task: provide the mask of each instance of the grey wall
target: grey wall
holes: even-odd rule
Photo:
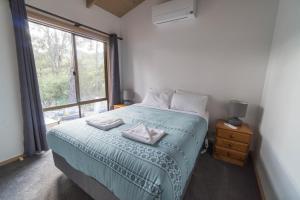
[[[198,0],[198,16],[195,20],[181,21],[156,26],[151,23],[151,6],[162,1],[154,0],[147,0],[122,18],[121,29],[124,39],[122,46],[123,88],[133,88],[137,94],[137,100],[141,100],[149,87],[160,87],[185,89],[210,95],[209,111],[213,122],[217,118],[221,118],[225,116],[224,104],[232,98],[248,101],[250,105],[246,120],[255,127],[257,123],[257,110],[260,103],[274,27],[277,4],[277,0]]]
[[[261,178],[267,199],[272,199],[293,200],[300,199],[300,156],[299,158],[300,147],[299,143],[300,139],[299,119],[300,107],[300,20],[300,0],[280,0],[272,48],[262,103],[263,118],[260,128],[261,136],[261,143],[258,148],[257,168]]]
[[[17,66],[17,60],[15,47],[14,34],[12,26],[12,22],[11,17],[8,1],[0,1],[0,60],[0,162],[23,153],[22,119],[19,86]]]

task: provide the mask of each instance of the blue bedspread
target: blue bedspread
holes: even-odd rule
[[[133,105],[123,108],[100,114],[104,116],[115,116],[120,117],[124,120],[125,124],[109,131],[102,131],[86,124],[85,119],[80,119],[65,123],[58,126],[49,131],[47,135],[47,140],[53,151],[63,157],[71,166],[87,175],[92,177],[104,185],[117,196],[120,200],[145,200],[152,199],[177,200],[182,198],[184,188],[193,169],[197,157],[207,131],[207,121],[199,116],[176,112]],[[121,131],[129,128],[141,122],[150,127],[162,129],[168,134],[164,138],[154,145],[149,145],[136,142],[121,136]]]

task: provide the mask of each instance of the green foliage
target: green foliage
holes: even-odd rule
[[[43,107],[48,107],[67,104],[76,102],[75,78],[73,74],[74,66],[72,38],[70,33],[65,32],[40,25],[32,23],[30,23],[30,29],[38,78],[41,97]],[[103,45],[102,43],[76,36],[76,42],[78,58],[80,93],[82,100],[88,100],[105,96],[105,77],[104,64]]]
[[[80,65],[79,72],[80,94],[81,98],[85,100],[97,98],[105,97],[105,81],[104,64],[99,64],[99,62],[95,56],[81,52],[77,55],[81,55],[79,57],[79,67]]]
[[[40,91],[42,98],[42,102],[44,106],[58,105],[62,105],[68,103],[68,95],[69,97],[68,90],[68,80],[66,77],[62,76],[56,76],[52,74],[49,74],[49,75],[39,79],[39,85]]]

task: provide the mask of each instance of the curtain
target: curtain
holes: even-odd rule
[[[24,146],[24,151],[25,155],[31,156],[44,150],[48,150],[48,146],[46,140],[46,130],[43,115],[41,102],[40,97],[37,77],[35,65],[28,24],[27,19],[26,9],[24,0],[10,0],[10,5],[14,28],[18,62],[19,78],[20,85],[21,97],[23,120]]]
[[[111,34],[109,40],[109,44],[110,48],[109,49],[110,61],[109,80],[109,106],[111,110],[113,106],[113,105],[121,103],[121,98],[120,79],[119,63],[118,46],[118,39],[116,34]]]

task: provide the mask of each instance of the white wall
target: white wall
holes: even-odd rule
[[[257,109],[260,102],[268,60],[276,14],[277,0],[198,0],[198,17],[194,20],[182,21],[156,26],[151,23],[151,6],[162,1],[156,0],[147,0],[122,18],[121,31],[124,38],[122,46],[123,88],[134,88],[138,96],[137,100],[142,99],[148,87],[155,87],[178,88],[208,94],[212,97],[209,109],[212,119],[221,118],[225,115],[224,103],[233,98],[248,101],[250,105],[247,117],[247,121],[256,126]]]
[[[90,8],[86,8],[86,0],[26,0],[27,5],[28,4],[42,9],[56,14],[67,18],[98,29],[105,32],[120,34],[120,18],[113,15],[97,6],[93,6]]]
[[[18,69],[14,37],[14,32],[13,32],[11,16],[8,1],[0,1],[0,61],[0,106],[0,162],[10,158],[18,155],[23,154],[23,148],[22,119],[20,97],[18,75]]]
[[[300,155],[299,157],[300,147],[299,143],[300,139],[299,119],[300,107],[300,39],[300,0],[280,0],[270,60],[267,75],[262,104],[263,110],[263,116],[260,129],[261,135],[261,145],[259,150],[259,156],[257,164],[257,168],[262,179],[265,193],[267,199],[272,199],[293,200],[300,199]]]

